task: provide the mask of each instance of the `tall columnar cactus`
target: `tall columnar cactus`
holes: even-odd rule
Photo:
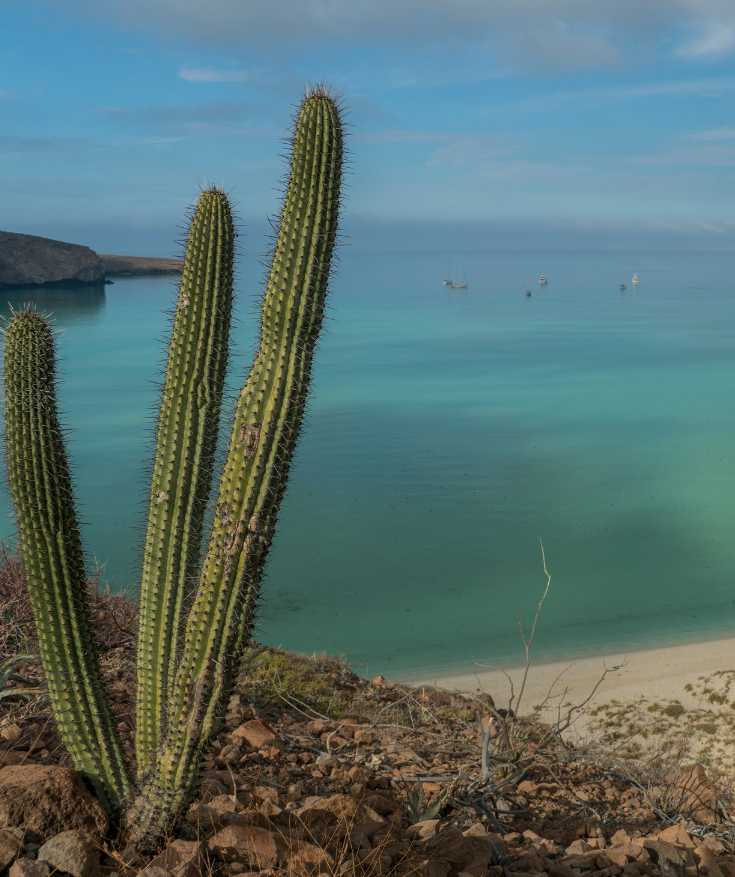
[[[153,773],[130,812],[132,843],[146,846],[170,829],[171,815],[178,812],[192,790],[204,744],[214,730],[243,648],[248,639],[264,561],[271,542],[304,409],[314,349],[322,321],[330,264],[337,230],[342,162],[342,130],[335,104],[320,91],[307,98],[299,112],[292,144],[291,170],[263,304],[259,348],[249,376],[238,401],[214,516],[213,529],[197,595],[187,621],[183,651],[168,712],[168,729]]]
[[[130,851],[154,848],[174,824],[195,788],[201,757],[217,725],[251,631],[262,576],[303,415],[315,346],[321,326],[338,221],[343,154],[342,125],[336,104],[322,88],[306,95],[297,115],[292,142],[290,174],[262,308],[259,348],[249,376],[239,396],[215,508],[211,536],[180,644],[179,635],[189,582],[195,577],[204,506],[209,492],[226,357],[231,304],[233,235],[229,207],[221,191],[204,192],[193,218],[172,334],[158,426],[142,581],[137,701],[137,785],[122,818]],[[32,593],[44,661],[58,721],[76,765],[94,779],[113,811],[128,792],[129,784],[98,673],[87,620],[80,545],[54,400],[52,336],[41,316],[28,310],[14,317],[6,335],[6,374],[8,469],[21,528],[21,550]]]
[[[50,326],[42,316],[27,307],[14,315],[6,330],[4,352],[6,449],[9,481],[16,514],[20,546],[51,703],[63,742],[77,767],[91,779],[104,803],[113,811],[118,809],[129,783],[114,720],[101,684],[95,641],[91,630],[83,555],[76,517],[70,476],[56,405],[54,344]]]
[[[179,652],[178,644],[183,601],[197,573],[203,516],[210,490],[226,367],[231,313],[234,231],[229,203],[222,191],[210,190],[201,195],[190,225],[177,307],[173,322],[158,424],[140,592],[136,721],[137,777],[143,777],[149,770],[165,728],[165,706],[170,696]]]

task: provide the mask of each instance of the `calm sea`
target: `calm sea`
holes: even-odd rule
[[[711,637],[735,631],[735,302],[730,257],[703,253],[477,253],[453,257],[471,284],[467,291],[450,292],[440,284],[450,262],[445,255],[345,252],[332,288],[330,313],[318,355],[309,410],[268,570],[257,636],[297,650],[344,654],[360,671],[393,673],[519,660],[518,619],[529,621],[544,584],[538,540],[543,539],[552,580],[536,643],[538,657],[558,657]],[[4,293],[2,307],[31,299],[53,314],[60,330],[60,392],[88,554],[115,587],[135,587],[142,534],[154,412],[175,281],[167,278],[122,280],[102,289]],[[247,264],[240,277],[230,391],[236,391],[253,351],[261,268]],[[6,491],[0,497],[0,537],[12,538],[13,524]],[[551,279],[545,290],[535,283],[540,270]],[[634,270],[642,277],[637,290],[629,285]]]

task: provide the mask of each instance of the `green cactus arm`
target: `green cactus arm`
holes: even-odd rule
[[[196,596],[186,626],[182,657],[168,714],[168,730],[157,760],[157,767],[128,814],[128,839],[132,847],[151,845],[170,828],[192,791],[201,755],[213,731],[249,633],[260,578],[272,537],[304,409],[314,350],[323,317],[327,285],[338,220],[343,154],[342,126],[338,107],[320,88],[306,96],[299,111],[293,135],[290,174],[262,308],[260,343],[250,374],[239,398],[215,510],[211,537]]]
[[[82,547],[75,513],[72,486],[57,409],[53,333],[47,321],[30,307],[15,314],[5,330],[4,370],[7,473],[19,531],[19,546],[31,602],[51,704],[61,737],[77,769],[90,779],[108,810],[116,813],[130,786],[113,716],[100,678],[97,651],[91,628]]]
[[[184,265],[172,328],[157,431],[140,591],[136,720],[137,773],[140,780],[148,771],[165,729],[165,705],[171,694],[179,653],[179,636],[185,599],[197,570],[203,518],[211,483],[226,368],[232,305],[234,232],[231,209],[226,195],[215,188],[201,193],[190,223]]]

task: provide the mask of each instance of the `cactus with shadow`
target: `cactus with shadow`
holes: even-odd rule
[[[69,470],[56,403],[54,338],[47,319],[29,307],[13,315],[5,332],[6,457],[20,546],[52,708],[63,741],[76,767],[93,783],[102,801],[121,826],[129,855],[154,850],[173,828],[196,789],[201,759],[216,730],[251,632],[262,577],[304,412],[314,351],[321,327],[338,221],[343,158],[342,122],[337,104],[323,88],[308,92],[298,111],[292,135],[289,175],[263,300],[258,351],[237,402],[207,548],[200,558],[204,514],[211,487],[227,359],[232,301],[234,231],[228,198],[216,188],[202,192],[192,218],[170,341],[157,428],[141,579],[137,679],[135,767],[127,763],[100,674],[86,591],[84,562]]]

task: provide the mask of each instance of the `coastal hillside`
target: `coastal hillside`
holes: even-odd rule
[[[181,273],[183,261],[179,259],[146,257],[106,254],[99,254],[101,259],[106,277],[125,276],[129,277],[140,276],[172,275]]]
[[[398,684],[381,676],[364,680],[341,661],[322,657],[304,657],[257,645],[249,649],[219,732],[204,759],[202,781],[182,823],[161,853],[151,860],[131,861],[115,843],[115,829],[62,748],[52,717],[37,651],[31,612],[18,561],[6,554],[0,564],[0,704],[0,866],[16,877],[66,872],[82,877],[198,877],[250,877],[258,872],[277,877],[380,877],[469,877],[700,875],[731,877],[735,864],[729,781],[715,768],[690,761],[669,744],[643,757],[618,751],[611,729],[626,736],[626,718],[606,717],[607,734],[571,744],[566,737],[578,711],[564,705],[549,722],[500,707],[505,692],[460,694],[439,688]],[[123,596],[100,592],[92,581],[89,594],[104,674],[125,748],[133,753],[136,605]]]
[[[89,285],[103,283],[107,277],[122,276],[137,276],[181,273],[181,260],[104,254],[100,255],[88,247],[38,236],[0,231],[0,288],[35,287],[50,285]]]

